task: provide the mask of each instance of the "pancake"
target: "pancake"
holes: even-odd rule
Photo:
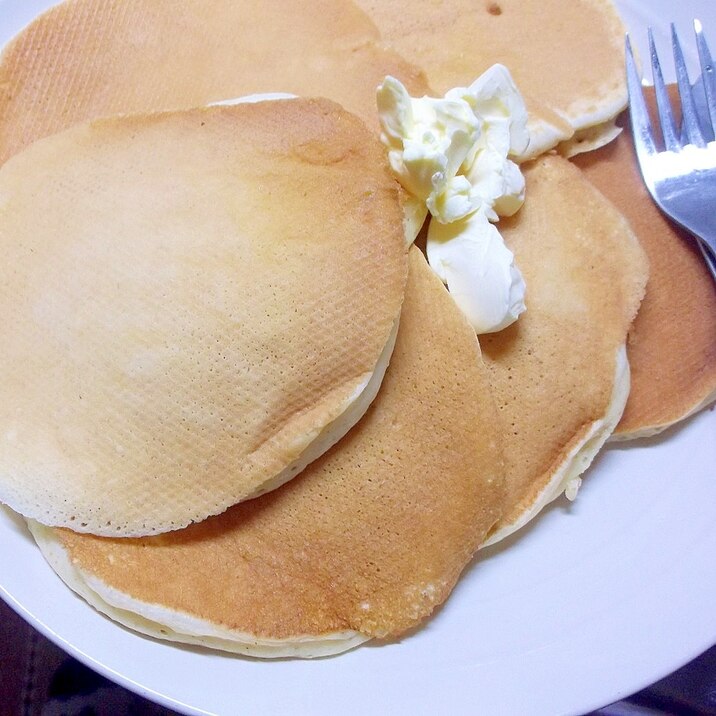
[[[347,0],[320,0],[312,3],[309,13],[301,0],[275,0],[257,3],[217,0],[70,0],[45,12],[6,46],[0,64],[0,164],[31,142],[83,121],[122,113],[191,108],[234,97],[263,92],[284,92],[302,96],[323,96],[333,99],[378,128],[374,90],[387,73],[400,78],[416,95],[428,92],[423,75],[393,52],[380,46],[378,30],[355,5]]]
[[[409,61],[422,68],[432,89],[442,96],[449,88],[468,85],[494,63],[501,63],[509,69],[518,88],[525,98],[530,116],[531,143],[524,158],[534,157],[562,142],[568,142],[564,149],[567,155],[593,147],[595,138],[608,142],[614,119],[627,103],[623,63],[623,41],[625,29],[611,0],[456,0],[446,1],[420,0],[408,3],[403,0],[355,0],[378,27],[386,43]],[[580,133],[594,127],[587,141]]]
[[[527,310],[516,323],[501,332],[480,336],[483,355],[506,434],[505,447],[507,496],[503,515],[487,542],[495,543],[525,524],[546,504],[566,490],[572,497],[579,484],[578,480],[619,421],[629,390],[629,372],[625,349],[626,336],[644,292],[647,275],[647,259],[623,216],[568,161],[557,156],[546,156],[524,166],[527,200],[516,216],[501,219],[499,228],[525,277]]]
[[[337,441],[360,418],[377,392],[393,346],[407,273],[407,243],[402,226],[401,190],[390,175],[378,138],[361,121],[329,100],[295,99],[98,120],[36,142],[0,168],[0,240],[4,248],[0,285],[0,364],[4,369],[0,406],[0,501],[41,522],[101,534],[134,536],[177,529],[283,483]]]
[[[691,236],[665,217],[650,197],[639,172],[630,131],[626,131],[615,143],[594,154],[581,156],[577,164],[584,173],[626,216],[648,255],[651,269],[645,297],[629,336],[628,353],[632,377],[632,387],[626,409],[612,439],[625,439],[651,436],[685,418],[716,400],[716,289],[704,261]],[[654,107],[653,89],[647,95]],[[625,115],[622,122],[628,129],[628,119]]]
[[[361,422],[336,446],[281,489],[236,506],[221,515],[167,535],[131,540],[111,539],[31,526],[44,555],[65,581],[97,608],[129,627],[154,636],[264,657],[325,655],[342,651],[370,638],[394,637],[418,625],[448,596],[459,575],[499,515],[504,494],[501,434],[475,334],[417,249],[411,249],[409,278],[396,347],[379,395]]]

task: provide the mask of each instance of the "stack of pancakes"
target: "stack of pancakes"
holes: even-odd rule
[[[6,253],[1,289],[0,361],[5,377],[0,405],[0,500],[26,517],[39,546],[61,578],[92,605],[125,625],[152,636],[262,657],[332,655],[372,638],[397,637],[421,623],[444,601],[478,549],[515,531],[566,490],[574,494],[584,471],[613,432],[627,438],[661,430],[709,402],[716,393],[716,326],[703,301],[716,301],[707,273],[687,244],[672,246],[669,226],[650,210],[624,136],[580,160],[583,171],[549,148],[569,156],[612,140],[625,99],[621,63],[622,25],[609,1],[583,0],[566,5],[531,2],[411,4],[408,23],[404,2],[322,2],[308,15],[284,3],[68,0],[39,18],[6,47],[0,65],[0,229]],[[525,159],[526,205],[499,226],[527,281],[527,312],[508,329],[478,338],[413,243],[425,217],[392,177],[376,130],[375,87],[386,73],[399,77],[416,96],[467,84],[496,60],[507,64],[528,101],[532,142]],[[667,398],[649,379],[666,350],[681,372]],[[569,20],[576,43],[590,39],[578,65],[559,62],[562,23]],[[627,218],[599,191],[624,172],[630,179]],[[702,326],[702,342],[679,361],[684,316]],[[259,92],[288,92],[296,97],[208,108],[210,103]],[[701,302],[686,297],[683,277],[696,284]],[[670,280],[665,267],[676,255],[682,273]]]

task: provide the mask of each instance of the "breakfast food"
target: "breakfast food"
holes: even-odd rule
[[[579,477],[614,430],[629,393],[629,370],[624,342],[644,292],[647,270],[645,257],[623,218],[571,165],[556,156],[521,165],[531,178],[529,193],[520,169],[509,159],[524,145],[526,111],[507,69],[495,64],[468,87],[449,90],[443,98],[412,98],[397,80],[389,78],[377,89],[382,141],[388,147],[390,166],[405,189],[429,208],[431,216],[425,239],[428,260],[483,341],[494,389],[509,434],[506,447],[508,493],[505,514],[487,543],[498,541],[527,522],[547,503],[565,491],[572,497],[579,485]],[[525,282],[516,266],[524,259],[530,266],[528,315],[514,327],[524,309]],[[499,231],[506,231],[517,248],[504,246]],[[529,209],[519,211],[527,192]]]
[[[627,103],[623,64],[623,40],[625,29],[611,0],[452,0],[448,2],[389,0],[355,0],[375,23],[388,46],[425,71],[430,88],[440,95],[450,88],[464,86],[496,62],[507,66],[528,104],[531,140],[524,157],[534,157],[561,143],[563,151],[568,155],[604,144],[615,136],[614,119]]]
[[[379,33],[371,21],[350,0],[315,0],[308,11],[302,0],[272,0],[258,3],[220,0],[67,0],[41,15],[7,45],[0,60],[0,164],[33,141],[83,121],[116,114],[197,107],[225,99],[257,93],[278,92],[331,98],[376,127],[375,88],[387,73],[398,77],[417,95],[429,92],[422,73],[396,54],[380,45]]]
[[[503,515],[490,536],[489,545],[517,530],[566,489],[571,497],[579,485],[578,480],[617,424],[629,392],[629,371],[625,348],[627,333],[643,296],[648,272],[647,259],[622,215],[566,159],[547,155],[523,167],[527,184],[525,205],[514,217],[502,218],[499,227],[525,276],[528,308],[516,323],[500,332],[479,338],[493,391],[506,432],[505,449],[507,495]]]
[[[285,3],[232,3],[222,0],[181,2],[68,0],[42,15],[5,48],[0,65],[0,162],[35,139],[86,119],[109,114],[193,106],[251,92],[271,90],[328,95],[375,123],[375,87],[385,74],[398,75],[416,96],[471,82],[489,63],[506,61],[533,113],[532,140],[527,153],[531,156],[547,146],[544,141],[559,138],[563,152],[593,148],[614,135],[613,117],[625,101],[622,74],[622,28],[609,0],[582,0],[553,7],[531,2],[472,3],[466,8],[458,2],[438,7],[444,21],[432,23],[433,6],[412,7],[409,26],[402,3],[360,3],[378,27],[350,2],[323,2],[310,17]],[[631,352],[634,374],[632,394],[617,433],[625,437],[652,434],[711,401],[716,395],[713,379],[712,343],[693,349],[693,335],[714,337],[713,322],[684,340],[674,333],[688,326],[671,292],[658,299],[657,276],[631,337]],[[582,165],[593,177],[606,193],[620,185],[612,183],[610,163],[587,158]],[[637,216],[632,202],[619,206],[636,223],[648,216],[667,231],[671,229],[650,206]],[[680,350],[656,351],[652,347],[663,338],[665,320]],[[699,257],[681,252],[684,270],[704,276]],[[426,70],[433,85],[431,90],[420,70],[384,46],[385,41]],[[430,32],[431,41],[408,46],[412,33]],[[669,318],[651,309],[656,300],[675,309]],[[462,30],[474,24],[464,53],[454,49],[467,37]],[[671,273],[672,291],[689,283]],[[571,30],[555,42],[554,33],[569,23]],[[449,42],[433,42],[434,33],[445,32]],[[616,202],[628,194],[616,188],[611,198]],[[534,130],[534,116],[541,117],[542,135]],[[652,232],[646,225],[639,234],[645,243]],[[543,33],[532,33],[535,12]],[[708,305],[714,294],[702,283]],[[287,62],[289,56],[302,56],[302,63]],[[644,191],[635,177],[633,190]],[[261,13],[261,20],[252,22],[252,13]],[[668,399],[682,403],[669,409]],[[450,13],[459,13],[459,21],[452,21]],[[639,409],[639,400],[651,405]],[[667,388],[672,378],[680,381]]]
[[[577,162],[587,178],[604,193],[627,218],[649,257],[650,273],[644,300],[630,332],[628,351],[632,377],[632,389],[622,418],[612,439],[647,437],[658,433],[716,400],[716,290],[703,258],[689,235],[663,216],[651,198],[640,176],[629,132],[625,132],[617,141],[597,152],[579,156]]]
[[[601,145],[619,133],[613,119],[625,102],[621,63],[623,28],[609,0],[416,3],[393,2],[318,0],[308,14],[300,2],[69,0],[40,17],[8,45],[0,61],[0,234],[8,248],[1,289],[0,364],[7,374],[0,409],[0,499],[29,517],[30,528],[47,560],[69,586],[110,618],[150,636],[260,657],[311,657],[338,653],[370,639],[400,636],[422,623],[448,596],[477,549],[511,534],[563,492],[573,498],[585,470],[618,423],[630,388],[625,338],[644,291],[648,262],[622,216],[564,159],[554,156],[525,161],[554,146],[566,156]],[[376,85],[393,110],[381,126],[390,164],[423,190],[415,194],[434,214],[424,242],[435,276],[412,243],[425,214],[395,186],[377,138]],[[326,100],[292,99],[246,107],[205,107],[246,93],[330,96],[364,121]],[[711,372],[677,407],[680,416],[715,396]],[[644,380],[631,401],[639,410],[654,389]],[[652,321],[643,342],[664,336]],[[690,253],[681,278],[695,266]],[[517,88],[527,96],[529,120]]]
[[[342,651],[370,638],[396,636],[419,624],[448,596],[459,575],[500,514],[503,492],[502,436],[475,334],[417,249],[411,249],[409,279],[395,351],[380,392],[364,419],[337,445],[281,489],[236,506],[221,515],[174,533],[133,540],[107,539],[34,525],[32,529],[47,559],[67,583],[99,609],[127,626],[150,635],[264,657],[325,655]]]
[[[5,252],[0,274],[0,364],[4,373],[0,406],[0,501],[41,522],[99,534],[142,535],[177,529],[285,482],[344,435],[366,410],[377,391],[393,347],[407,272],[407,247],[414,237],[404,235],[400,188],[391,176],[378,139],[362,122],[328,100],[295,99],[98,120],[36,142],[0,168],[0,235]]]

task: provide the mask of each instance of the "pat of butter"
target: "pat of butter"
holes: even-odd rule
[[[526,107],[507,69],[495,64],[469,87],[452,89],[442,98],[412,98],[397,79],[388,76],[378,88],[377,101],[382,130],[381,139],[387,147],[391,168],[405,189],[424,202],[432,217],[428,238],[428,261],[447,285],[458,305],[479,333],[500,330],[514,321],[524,309],[525,284],[511,254],[493,225],[500,217],[514,214],[524,202],[525,183],[519,168],[509,157],[524,154],[529,140]]]
[[[479,121],[468,104],[461,100],[436,99],[428,97],[416,99],[409,96],[405,87],[395,78],[387,77],[378,89],[377,101],[382,130],[381,139],[388,148],[391,168],[405,189],[425,203],[432,215],[446,222],[465,215],[476,209],[470,203],[469,194],[470,186],[466,177],[458,174],[463,166],[471,163],[481,130]]]
[[[515,321],[524,310],[525,283],[514,262],[514,255],[506,246],[495,226],[489,222],[484,212],[478,211],[460,220],[446,224],[431,222],[428,232],[427,249],[428,260],[432,268],[448,287],[451,294],[478,334],[500,331]]]

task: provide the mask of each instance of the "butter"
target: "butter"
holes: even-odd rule
[[[412,98],[398,80],[388,76],[378,88],[377,96],[382,141],[387,147],[391,168],[405,189],[424,203],[431,215],[427,252],[431,266],[447,285],[456,302],[479,333],[500,330],[514,321],[524,309],[525,284],[510,252],[492,223],[517,212],[524,202],[525,182],[519,168],[509,157],[523,155],[529,142],[526,107],[507,69],[495,64],[468,87],[451,89],[443,98]]]
[[[500,216],[510,216],[520,208],[524,200],[524,180],[518,166],[507,157],[521,155],[526,151],[529,143],[526,107],[505,66],[495,64],[469,87],[452,89],[446,95],[446,99],[464,101],[481,120],[481,133],[475,148],[474,158],[465,171],[473,192],[479,200],[479,208],[484,209],[489,219],[496,222]]]
[[[514,261],[514,255],[506,246],[494,224],[490,223],[484,212],[478,211],[460,220],[446,224],[431,222],[428,230],[427,251],[428,261],[435,272],[447,286],[454,299],[478,334],[500,331],[513,323],[524,310],[525,283]]]
[[[450,221],[473,212],[478,207],[470,203],[469,195],[470,185],[466,177],[457,173],[472,162],[477,141],[480,134],[480,122],[468,104],[462,100],[437,99],[428,97],[411,98],[405,87],[395,78],[387,77],[378,89],[377,100],[382,131],[381,138],[388,148],[390,167],[406,190],[424,202],[431,214],[443,221]]]

